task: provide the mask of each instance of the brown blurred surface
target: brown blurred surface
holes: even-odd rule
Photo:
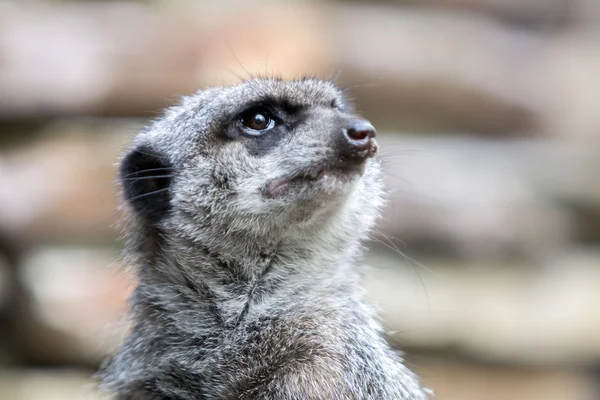
[[[440,399],[592,400],[600,397],[597,372],[600,361],[600,132],[600,5],[596,0],[340,1],[307,2],[229,1],[30,1],[0,1],[0,399],[96,399],[90,374],[118,342],[128,324],[124,312],[131,284],[123,270],[119,254],[116,164],[132,135],[179,97],[209,85],[231,83],[253,74],[276,74],[290,79],[306,73],[335,78],[355,99],[358,109],[376,125],[389,202],[373,237],[365,282],[371,298],[380,306],[389,342],[406,351],[410,362]]]
[[[456,363],[446,363],[444,364],[420,365],[414,366],[415,370],[422,376],[425,384],[435,388],[435,398],[454,400],[497,400],[516,399],[539,400],[590,400],[598,398],[593,391],[591,378],[564,370],[532,370],[516,368],[472,366]]]

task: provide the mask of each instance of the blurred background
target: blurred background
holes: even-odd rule
[[[246,0],[196,1],[100,1],[0,0],[0,398],[22,400],[99,399],[91,374],[124,334],[123,313],[131,284],[120,268],[115,163],[133,134],[180,96],[207,86],[231,83],[252,74],[276,74],[291,79],[307,73],[332,78],[348,89],[359,110],[376,125],[390,200],[370,246],[371,271],[364,282],[373,300],[380,306],[389,342],[403,350],[410,365],[441,400],[600,400],[600,2],[596,0],[510,0],[264,1]]]

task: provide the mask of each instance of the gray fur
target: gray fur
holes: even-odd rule
[[[117,399],[408,399],[419,400],[428,398],[415,376],[385,342],[373,309],[364,302],[357,265],[364,251],[363,244],[379,213],[382,190],[379,162],[369,157],[361,174],[346,180],[324,175],[318,182],[299,183],[282,195],[267,199],[262,191],[268,181],[336,157],[333,133],[354,116],[346,104],[341,91],[329,82],[310,78],[290,82],[260,77],[232,86],[207,89],[184,99],[181,105],[168,110],[165,116],[137,136],[132,148],[151,148],[173,167],[169,191],[169,210],[163,218],[151,221],[130,210],[126,224],[127,237],[125,255],[139,282],[131,299],[132,329],[122,345],[101,371],[104,389],[117,394]],[[251,155],[247,147],[252,139],[222,140],[217,135],[240,107],[267,95],[304,109],[301,120],[269,150],[258,156]]]

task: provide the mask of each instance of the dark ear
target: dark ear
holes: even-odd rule
[[[141,146],[129,152],[122,161],[120,169],[120,178],[123,188],[125,198],[140,216],[154,222],[160,221],[168,212],[171,197],[169,189],[173,172],[172,165],[159,153],[147,146]]]

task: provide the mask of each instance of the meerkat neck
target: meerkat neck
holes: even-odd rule
[[[219,325],[234,325],[239,323],[252,307],[260,303],[260,307],[296,301],[313,293],[330,293],[332,288],[344,287],[348,298],[359,291],[350,290],[358,285],[357,273],[353,265],[355,255],[350,248],[340,248],[336,251],[330,248],[317,246],[308,241],[304,244],[298,240],[291,242],[285,239],[271,242],[266,241],[260,244],[228,247],[223,240],[219,248],[189,241],[171,234],[168,240],[159,246],[153,256],[147,258],[149,264],[140,265],[139,271],[141,287],[140,295],[153,298],[169,295],[187,300],[181,303],[171,302],[171,307],[163,311],[176,314],[184,307],[210,304],[211,312],[205,315]],[[153,305],[144,298],[143,303]]]

